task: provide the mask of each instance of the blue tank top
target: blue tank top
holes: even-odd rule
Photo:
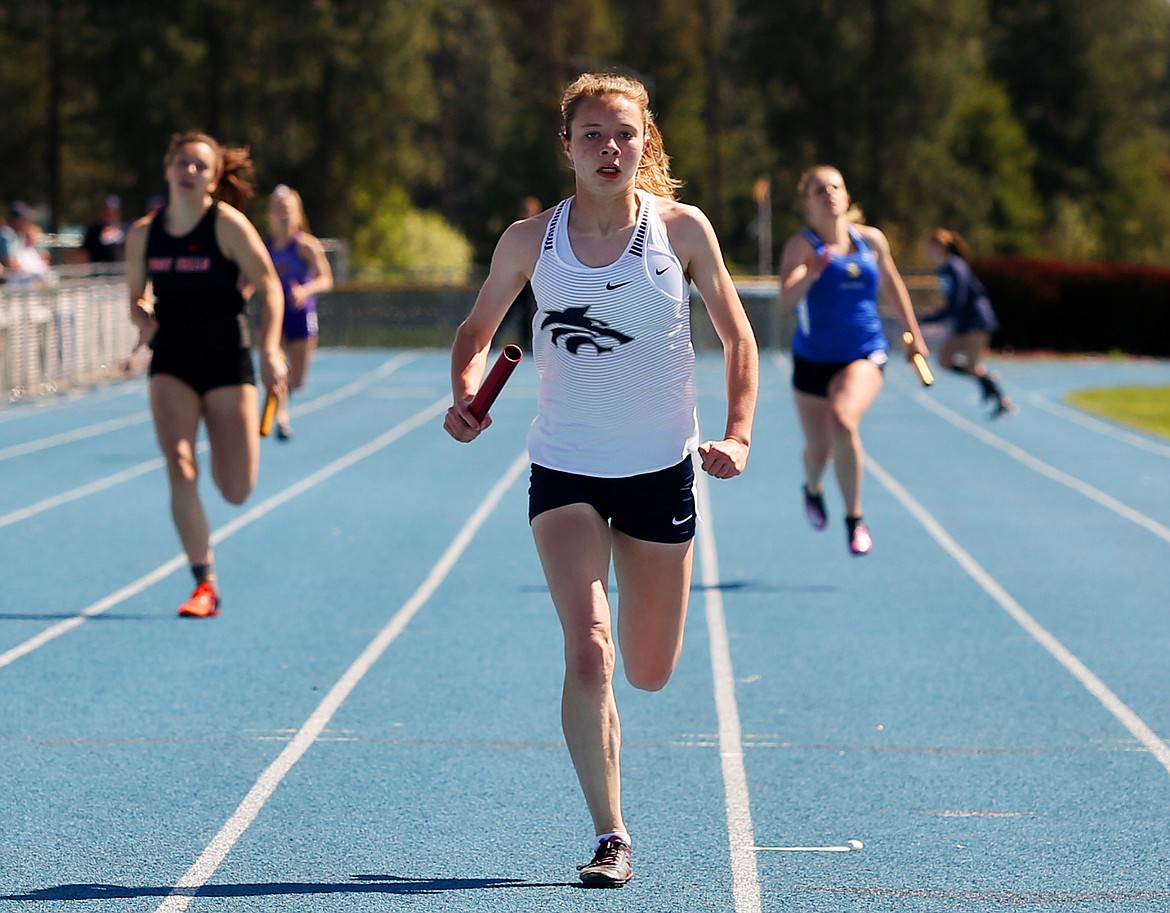
[[[851,227],[848,232],[856,250],[842,256],[835,255],[796,308],[797,324],[792,343],[793,354],[809,361],[824,363],[847,363],[888,348],[877,306],[879,275],[876,258],[858,231]],[[804,235],[814,247],[817,256],[821,255],[827,245],[813,232],[806,228]]]
[[[250,339],[245,316],[245,301],[239,289],[239,267],[222,253],[215,236],[215,224],[218,206],[216,201],[187,235],[176,237],[165,232],[165,211],[156,215],[150,224],[146,252],[147,273],[156,299],[154,310],[159,327],[151,345],[155,352],[222,352],[249,348]]]
[[[299,285],[307,283],[312,277],[312,267],[298,255],[298,244],[300,232],[293,234],[287,245],[278,249],[270,239],[266,239],[265,243],[281,283],[284,296],[286,322],[294,309],[291,287],[294,282]],[[308,312],[316,311],[316,297],[312,296],[305,301],[303,311]]]

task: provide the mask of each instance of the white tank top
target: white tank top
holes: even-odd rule
[[[572,198],[560,202],[551,218],[531,280],[538,308],[533,321],[533,354],[539,378],[537,413],[527,437],[530,460],[547,468],[599,477],[616,478],[656,471],[675,465],[697,448],[699,435],[693,375],[694,360],[689,321],[689,282],[671,245],[654,196],[638,191],[639,211],[630,241],[619,259],[603,268],[583,265],[571,250],[567,229]]]

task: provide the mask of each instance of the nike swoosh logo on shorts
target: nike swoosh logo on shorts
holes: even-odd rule
[[[672,525],[678,526],[684,524],[693,518],[693,515],[689,515],[681,519],[672,518]]]
[[[606,290],[614,290],[624,286],[624,285],[629,284],[631,280],[627,280],[627,281],[616,283],[607,282],[606,286]]]

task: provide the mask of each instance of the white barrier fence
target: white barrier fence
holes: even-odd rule
[[[129,290],[123,271],[117,267],[101,274],[89,267],[71,274],[68,268],[60,268],[49,283],[30,285],[7,283],[0,285],[0,388],[9,402],[123,376],[132,370],[130,356],[139,336],[128,315]]]

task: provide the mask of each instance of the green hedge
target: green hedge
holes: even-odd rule
[[[1018,258],[987,258],[972,261],[973,268],[986,285],[1001,326],[992,343],[997,348],[1021,350],[1053,350],[1066,353],[1105,353],[1114,352],[1170,358],[1170,268],[1128,264],[1076,263]]]

